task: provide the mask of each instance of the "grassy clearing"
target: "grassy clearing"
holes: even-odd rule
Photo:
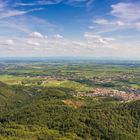
[[[4,83],[12,85],[17,84],[21,84],[19,83],[25,79],[25,77],[21,77],[10,75],[0,75],[0,81],[4,82]]]
[[[92,89],[92,88],[86,85],[87,84],[83,84],[76,82],[67,80],[61,81],[53,80],[55,81],[50,81],[47,83],[45,83],[45,86],[50,87],[61,87],[68,88],[72,89],[76,91],[88,91]]]

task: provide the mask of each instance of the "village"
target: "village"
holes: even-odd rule
[[[126,102],[140,100],[140,94],[130,93],[124,92],[126,91],[121,91],[113,89],[101,88],[95,88],[97,89],[93,89],[93,90],[86,93],[78,92],[75,96],[79,97],[80,96],[85,97],[83,96],[88,97],[94,97],[92,98],[97,97],[116,97],[122,101]]]

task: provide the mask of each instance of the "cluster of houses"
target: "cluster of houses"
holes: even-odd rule
[[[140,94],[140,88],[135,89],[129,88],[128,91],[130,93]]]
[[[106,77],[102,76],[90,78],[91,81],[98,83],[105,83],[115,81],[126,80],[135,78],[136,77],[132,74],[128,74],[130,75],[126,74],[122,75],[123,74],[117,74],[112,76]]]
[[[81,96],[94,97],[100,97],[98,96],[103,97],[117,97],[121,99],[123,101],[129,101],[140,100],[140,94],[128,93],[124,92],[126,91],[121,91],[112,89],[100,88],[95,88],[97,89],[92,89],[94,90],[87,92],[89,93],[83,93],[79,92],[75,95],[77,96]]]

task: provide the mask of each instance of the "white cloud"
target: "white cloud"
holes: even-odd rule
[[[54,37],[54,38],[58,39],[62,39],[63,37],[63,36],[59,34],[55,34]]]
[[[40,0],[36,3],[42,5],[57,4],[63,1],[64,0]]]
[[[140,4],[138,3],[118,3],[116,4],[115,4],[111,6],[112,8],[111,15],[112,15],[119,18],[123,20],[130,21],[135,21],[140,19]]]
[[[24,2],[26,3],[18,2],[16,2],[15,5],[15,7],[21,6],[25,7],[26,6],[37,6],[41,5],[39,6],[46,5],[57,4],[61,2],[62,1],[64,0],[38,0],[40,1],[32,2],[33,3],[27,2],[28,3]]]
[[[97,24],[102,24],[100,25],[104,24],[102,25],[109,24],[109,21],[106,19],[97,19],[94,21],[93,22]]]
[[[117,19],[118,20],[114,20],[102,19],[97,19],[93,20],[93,23],[95,23],[99,25],[109,25],[120,26],[124,26],[126,24],[124,22]]]
[[[85,32],[84,35],[85,40],[86,39],[91,39],[100,37],[98,35],[94,35],[94,34],[89,32]]]
[[[6,7],[6,3],[4,1],[0,1],[0,11],[1,11]]]
[[[2,45],[7,46],[11,46],[15,44],[15,42],[11,39],[3,39],[5,40],[0,40],[0,46],[4,46]]]
[[[136,29],[140,30],[140,22],[138,22],[135,24],[136,28]]]
[[[14,41],[12,40],[7,40],[4,42],[8,45],[14,45]]]
[[[116,39],[112,38],[106,37],[103,37],[100,35],[95,34],[91,32],[85,32],[84,35],[84,37],[89,45],[91,46],[95,45],[93,46],[107,47],[111,47],[112,42]],[[114,47],[113,45],[112,48]]]
[[[94,33],[98,33],[100,34],[105,33],[109,33],[113,32],[126,30],[131,29],[139,30],[140,14],[140,3],[121,3],[123,2],[111,5],[111,10],[108,15],[103,18],[98,17],[93,20],[93,24],[89,26],[93,26],[95,28],[93,29],[92,29]]]
[[[15,7],[22,6],[35,6],[37,4],[35,3],[28,3],[16,2],[15,5]]]
[[[26,14],[30,12],[39,11],[39,10],[43,10],[43,8],[37,8],[33,9],[25,11],[16,10],[12,9],[14,10],[8,9],[4,9],[4,10],[0,12],[0,19],[7,18],[15,16],[18,16]]]
[[[119,42],[119,41],[109,37],[105,37],[98,35],[92,33],[86,32],[83,39],[78,41],[79,40],[73,40],[67,39],[63,37],[62,39],[58,39],[54,38],[54,36],[46,38],[30,38],[29,36],[25,38],[16,38],[12,39],[0,38],[0,55],[3,56],[3,55],[8,56],[56,56],[54,55],[61,56],[67,56],[65,55],[72,56],[133,56],[138,56],[140,50],[139,46],[140,42],[127,42],[129,43]],[[134,46],[134,47],[131,46],[135,45]],[[9,41],[12,40],[14,41]]]
[[[0,19],[2,19],[16,16],[20,16],[28,13],[31,12],[42,10],[44,9],[42,8],[36,8],[28,10],[18,10],[12,7],[13,6],[7,3],[10,1],[0,1]]]
[[[39,43],[34,40],[28,40],[27,43],[27,45],[38,46],[40,46],[40,43]]]
[[[33,32],[29,34],[29,37],[34,38],[44,38],[44,37],[41,33],[37,32]]]
[[[96,0],[39,0],[37,1],[32,3],[28,2],[23,3],[19,2],[16,2],[15,5],[16,7],[21,6],[25,7],[26,6],[36,6],[37,4],[37,6],[41,5],[39,6],[46,5],[50,5],[62,3],[76,7],[86,7],[90,10],[93,6],[93,2]]]
[[[117,19],[118,20],[114,20],[102,19],[96,19],[92,21],[94,22],[93,23],[97,24],[98,25],[105,26],[108,27],[106,26],[112,27],[116,27],[114,26],[119,27],[124,26],[127,24],[125,23],[124,22]]]
[[[7,10],[9,11],[4,11],[0,13],[0,19],[1,19],[14,16],[22,15],[26,13],[27,13],[27,11],[23,11],[13,10]]]
[[[116,21],[116,25],[121,26],[125,26],[125,23],[122,21]]]
[[[92,29],[91,30],[96,28],[93,26],[88,26],[88,29]]]

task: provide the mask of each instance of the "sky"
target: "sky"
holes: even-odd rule
[[[109,57],[140,58],[140,0],[0,0],[0,57],[36,57],[59,56],[69,56],[92,57]]]

